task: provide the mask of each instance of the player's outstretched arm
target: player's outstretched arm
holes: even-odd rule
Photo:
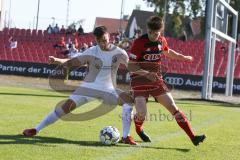
[[[49,56],[49,64],[57,64],[61,65],[61,64],[65,67],[69,68],[74,67],[79,67],[85,64],[86,62],[89,58],[89,56],[80,56],[70,59],[66,58],[68,59],[65,59],[57,58],[53,56]]]
[[[127,66],[129,72],[136,74],[140,76],[143,76],[150,80],[150,81],[155,82],[157,79],[156,72],[153,72],[142,69],[141,68],[140,63],[142,62],[139,62],[129,61],[128,66],[128,68]]]
[[[68,60],[64,63],[63,64],[64,67],[69,68],[77,68],[81,66],[82,64],[79,58],[77,57],[75,58],[71,58],[73,59]]]
[[[164,55],[165,55],[170,58],[178,60],[187,61],[192,62],[193,61],[193,57],[191,56],[186,56],[175,51],[171,49],[167,50],[169,51],[164,51]]]
[[[80,67],[86,64],[93,59],[95,59],[95,57],[90,55],[81,55],[79,56],[78,56],[74,58],[68,60],[63,63],[63,67],[75,69]]]
[[[149,72],[142,69],[141,68],[139,62],[135,62],[130,60],[128,63],[127,67],[128,71],[141,75],[144,74],[149,73]]]
[[[57,58],[53,56],[49,56],[49,64],[62,64],[69,60],[70,59],[63,59]]]

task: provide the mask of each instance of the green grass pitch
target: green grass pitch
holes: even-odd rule
[[[161,159],[178,160],[186,159],[199,160],[231,160],[240,158],[240,106],[221,103],[213,103],[198,101],[177,100],[176,103],[186,114],[190,121],[195,132],[200,134],[205,133],[207,137],[206,141],[198,147],[194,147],[186,135],[170,117],[167,119],[168,112],[157,103],[150,101],[148,104],[148,116],[145,125],[145,131],[152,137],[153,143],[141,143],[139,138],[134,131],[134,126],[131,127],[131,133],[136,140],[139,141],[139,146],[131,146],[119,143],[114,146],[103,146],[99,141],[99,131],[104,127],[110,125],[117,127],[122,133],[121,120],[121,108],[120,106],[111,112],[94,120],[78,122],[67,122],[61,120],[43,130],[34,138],[24,138],[21,134],[24,129],[36,126],[48,113],[52,111],[57,103],[68,96],[62,94],[45,90],[14,87],[0,87],[0,160],[51,160],[55,159],[62,160],[91,160],[95,159],[104,160],[157,160]],[[80,108],[75,112],[84,112],[96,106],[98,102],[93,102]]]

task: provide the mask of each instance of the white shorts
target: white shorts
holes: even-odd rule
[[[81,85],[81,86],[76,89],[69,97],[69,99],[70,99],[76,103],[76,106],[78,106],[94,100],[99,99],[106,100],[110,102],[108,103],[115,103],[115,99],[116,101],[118,98],[118,94],[115,89],[105,89],[97,87],[94,87],[88,88]]]

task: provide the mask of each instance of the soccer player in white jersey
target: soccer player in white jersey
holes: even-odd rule
[[[118,47],[114,45],[109,42],[109,34],[105,26],[100,26],[95,28],[93,33],[96,39],[97,45],[88,49],[79,56],[70,60],[68,59],[61,59],[50,56],[49,61],[50,63],[61,64],[65,67],[69,68],[73,66],[81,66],[87,64],[89,69],[88,73],[85,78],[83,83],[75,90],[68,100],[63,103],[60,107],[55,109],[53,112],[49,113],[45,119],[39,124],[34,128],[24,130],[23,133],[26,136],[30,137],[34,136],[39,132],[45,127],[55,122],[62,117],[70,114],[72,110],[87,103],[88,102],[93,100],[102,96],[98,95],[104,92],[110,94],[102,95],[104,101],[109,101],[110,104],[115,103],[114,99],[119,100],[119,95],[116,89],[116,76],[120,63],[127,65],[128,61],[128,56],[126,52]],[[129,103],[122,101],[123,106],[122,113],[123,134],[122,141],[127,144],[133,145],[137,144],[130,135],[129,133],[131,121],[132,108],[131,103]],[[87,93],[92,90],[97,93]],[[87,119],[93,115],[89,115],[89,117],[84,117]],[[107,95],[111,95],[109,99]]]

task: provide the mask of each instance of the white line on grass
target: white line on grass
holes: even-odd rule
[[[152,138],[153,142],[149,143],[145,143],[138,146],[131,147],[120,149],[116,152],[107,156],[96,158],[99,160],[112,160],[112,159],[116,160],[120,160],[125,157],[130,155],[137,154],[142,148],[146,147],[151,146],[162,141],[163,141],[176,137],[178,137],[185,134],[181,129],[180,131],[172,133],[170,133],[157,137]],[[198,130],[206,127],[212,125],[219,123],[219,122],[224,120],[224,117],[222,116],[218,116],[211,119],[204,121],[198,125],[194,127],[194,130]]]

